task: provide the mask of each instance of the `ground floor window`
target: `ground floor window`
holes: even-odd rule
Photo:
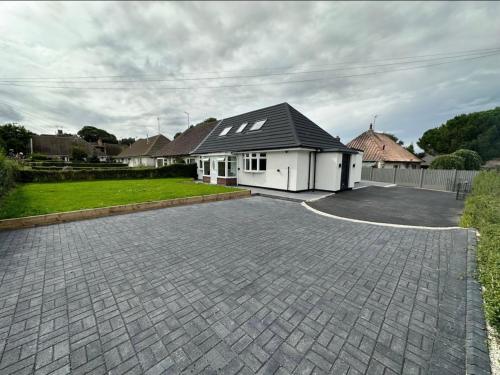
[[[203,175],[208,176],[210,175],[210,160],[208,159],[204,159],[203,162]]]
[[[193,158],[186,158],[185,161],[186,164],[196,164],[196,160]]]
[[[157,167],[163,167],[165,164],[165,160],[163,158],[159,158],[158,160],[157,158]]]
[[[230,177],[236,177],[236,172],[237,166],[236,157],[228,157],[227,160],[227,176]]]
[[[266,171],[267,167],[267,160],[266,153],[244,153],[244,170],[247,172],[259,172]]]

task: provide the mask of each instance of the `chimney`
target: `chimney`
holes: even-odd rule
[[[369,128],[369,130],[373,130],[373,126],[372,123],[370,123]]]
[[[58,129],[57,131],[57,135],[61,136],[63,133],[62,129]]]

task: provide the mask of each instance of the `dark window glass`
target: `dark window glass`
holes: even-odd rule
[[[249,159],[245,159],[245,170],[250,170],[250,161]]]
[[[225,169],[225,162],[223,161],[219,161],[218,164],[218,176],[220,177],[224,177],[226,176]]]
[[[206,161],[203,162],[204,175],[210,175],[210,163],[208,160]]]
[[[261,171],[265,171],[267,167],[267,162],[266,158],[261,158],[260,161],[260,166],[259,170]]]
[[[256,171],[257,169],[257,159],[253,158],[252,160],[251,158],[251,169],[252,171]]]

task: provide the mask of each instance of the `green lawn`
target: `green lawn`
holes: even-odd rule
[[[0,200],[0,219],[20,217],[101,207],[170,199],[234,191],[239,189],[215,185],[199,184],[185,178],[168,178],[166,179],[117,180],[109,180],[74,182],[40,183],[30,183],[17,186]]]

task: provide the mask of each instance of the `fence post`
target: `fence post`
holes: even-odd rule
[[[371,166],[370,173],[370,181],[373,181],[373,172],[374,168],[372,167]]]
[[[458,172],[456,168],[454,171],[454,175],[452,189],[451,191],[455,191],[456,180],[457,178],[457,172]]]
[[[396,172],[398,168],[394,168],[393,171],[394,171],[393,176],[393,184],[396,184]]]
[[[420,176],[419,187],[421,188],[423,187],[424,173],[425,169],[421,168],[420,171]]]

